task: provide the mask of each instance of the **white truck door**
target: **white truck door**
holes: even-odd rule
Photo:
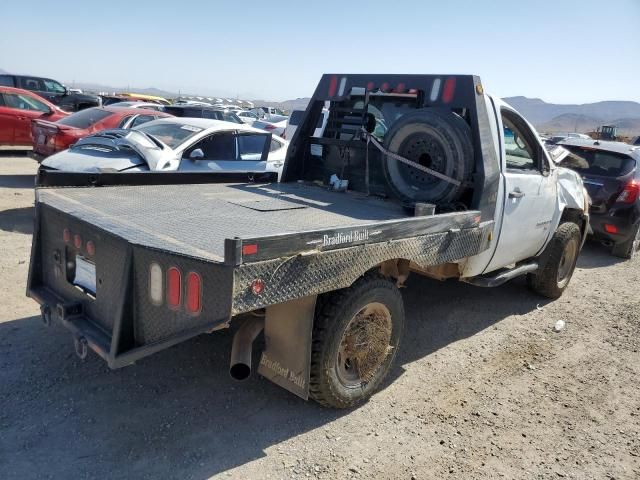
[[[536,133],[521,116],[511,109],[502,107],[500,113],[502,140],[502,158],[503,178],[505,189],[503,219],[495,253],[486,270],[490,272],[536,255],[543,247],[549,235],[556,204],[556,183],[545,151]]]

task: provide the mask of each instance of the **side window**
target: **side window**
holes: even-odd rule
[[[204,109],[202,111],[202,117],[205,118],[209,119],[222,120],[222,117],[221,112],[212,110]]]
[[[133,121],[129,128],[132,128],[145,123],[151,121],[155,119],[155,117],[151,115],[138,115]]]
[[[21,87],[27,90],[36,91],[44,91],[44,87],[40,79],[34,78],[25,77],[21,77],[20,80]]]
[[[188,158],[193,150],[200,149],[203,151],[204,156],[203,160],[236,160],[236,155],[235,136],[230,132],[211,135],[198,142],[186,151],[184,156]]]
[[[6,105],[5,99],[4,98],[4,94],[0,93],[0,107],[5,107]]]
[[[16,94],[4,93],[5,102],[7,107],[12,108],[23,110],[39,111],[44,112],[49,112],[50,110],[48,106],[40,101],[32,97],[26,95],[20,94]]]
[[[124,117],[123,117],[119,123],[118,124],[117,128],[127,128],[127,125],[130,120],[131,120],[132,116],[133,115],[129,115]],[[131,126],[130,124],[129,129]]]
[[[535,142],[534,135],[524,122],[514,114],[502,110],[503,133],[506,157],[506,166],[509,170],[532,171],[540,171],[541,167],[541,160],[537,144]]]
[[[44,84],[47,92],[55,93],[59,93],[61,94],[65,93],[65,88],[59,83],[55,81],[51,80],[44,80]]]
[[[5,86],[14,87],[14,82],[12,77],[8,75],[0,75],[0,86]]]
[[[274,138],[272,138],[269,151],[271,152],[275,151],[279,149],[284,145]]]
[[[238,142],[239,159],[246,161],[256,161],[261,160],[265,145],[268,139],[268,135],[262,134],[240,134],[237,136]]]

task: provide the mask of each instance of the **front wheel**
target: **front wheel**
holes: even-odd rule
[[[350,287],[327,295],[319,300],[313,331],[310,388],[310,396],[322,405],[335,408],[348,408],[364,401],[372,395],[387,375],[397,352],[404,324],[404,309],[401,295],[395,284],[378,274],[371,273],[362,277]]]
[[[577,224],[570,222],[561,223],[541,256],[539,269],[534,273],[527,276],[529,286],[536,292],[546,297],[553,299],[559,298],[568,285],[575,269],[580,248],[581,240],[581,233]]]

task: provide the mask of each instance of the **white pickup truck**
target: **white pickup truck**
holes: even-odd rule
[[[115,369],[199,334],[239,325],[232,345],[230,372],[236,380],[250,376],[253,340],[264,330],[264,346],[257,371],[297,395],[334,407],[350,407],[368,398],[382,383],[399,349],[404,323],[404,307],[399,288],[411,273],[439,279],[454,278],[483,287],[495,286],[520,275],[527,275],[529,286],[544,296],[557,299],[568,286],[588,227],[588,198],[578,173],[554,165],[531,125],[510,106],[484,93],[479,77],[468,75],[324,75],[291,141],[280,183],[205,183],[208,179],[174,173],[156,174],[41,172],[38,179],[35,229],[27,294],[40,303],[45,325],[57,319],[73,333],[76,352],[83,358],[91,348]],[[321,137],[313,135],[326,106],[329,115]],[[58,337],[43,336],[41,341],[52,341]],[[174,185],[186,179],[195,183]]]

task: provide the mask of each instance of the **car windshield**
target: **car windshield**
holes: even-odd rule
[[[566,158],[560,162],[560,166],[570,168],[577,171],[582,174],[587,174],[614,177],[618,177],[626,175],[632,171],[636,165],[635,160],[627,155],[606,151],[563,145],[569,152]]]
[[[99,108],[91,108],[82,110],[58,121],[59,124],[77,128],[85,129],[97,123],[114,114],[115,113]]]
[[[133,129],[138,130],[153,136],[171,148],[174,149],[190,138],[203,130],[202,128],[186,124],[172,123],[151,123],[142,125]]]

